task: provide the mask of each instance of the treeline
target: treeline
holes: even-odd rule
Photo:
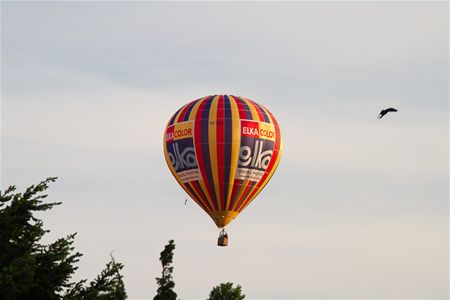
[[[23,193],[16,192],[15,186],[10,186],[4,191],[0,191],[0,300],[20,300],[24,299],[45,300],[89,300],[93,299],[108,300],[121,300],[126,299],[127,295],[121,272],[125,265],[116,261],[112,255],[110,260],[97,277],[88,283],[86,279],[76,282],[71,280],[72,276],[77,269],[76,265],[82,254],[74,249],[73,245],[76,233],[70,234],[47,245],[41,244],[42,237],[50,231],[44,228],[43,221],[37,217],[35,213],[49,210],[62,202],[44,203],[47,195],[42,193],[48,188],[49,183],[54,182],[57,177],[51,177],[26,189]],[[172,264],[175,246],[175,242],[171,239],[160,254],[160,261],[162,265],[162,275],[156,278],[158,288],[153,300],[176,300],[178,296],[174,290],[175,286],[172,275],[174,268]],[[238,284],[235,288],[231,282],[226,282],[214,287],[210,292],[208,300],[241,300],[245,298]]]

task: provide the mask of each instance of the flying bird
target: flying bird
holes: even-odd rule
[[[185,203],[184,203],[186,206],[188,199],[185,199]]]
[[[381,110],[381,111],[378,116],[377,118],[380,119],[389,112],[397,112],[398,110],[394,108],[389,108],[385,109]]]

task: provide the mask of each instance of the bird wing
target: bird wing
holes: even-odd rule
[[[390,112],[397,112],[398,110],[394,108],[389,108],[385,111]]]

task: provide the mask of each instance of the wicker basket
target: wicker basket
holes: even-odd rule
[[[221,246],[227,246],[228,244],[228,236],[226,235],[221,235],[223,236],[219,236],[218,240],[218,244],[216,245]]]

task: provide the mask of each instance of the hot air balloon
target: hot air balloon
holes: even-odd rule
[[[224,228],[244,210],[261,191],[266,185],[274,173],[279,163],[282,147],[280,129],[276,120],[269,110],[257,103],[245,98],[231,95],[212,95],[192,101],[180,108],[170,119],[165,129],[164,140],[164,152],[166,161],[171,172],[179,184],[186,192],[212,219],[220,230],[218,245],[225,247],[228,243],[228,236]]]

